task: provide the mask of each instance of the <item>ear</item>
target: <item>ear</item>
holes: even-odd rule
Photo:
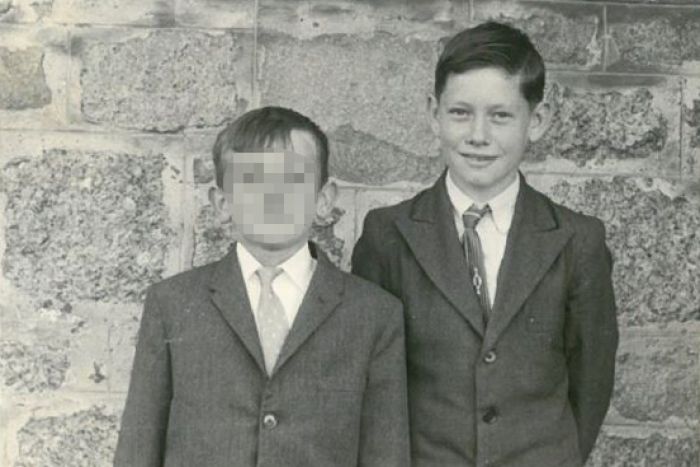
[[[228,202],[222,190],[216,186],[209,187],[208,196],[209,200],[214,210],[215,216],[221,220],[225,221],[230,218],[230,212],[227,205]]]
[[[439,132],[440,126],[438,120],[439,104],[439,100],[432,92],[427,99],[427,110],[429,114],[430,122],[433,133],[437,136],[439,136]]]
[[[545,102],[540,102],[531,112],[531,116],[528,131],[528,137],[530,142],[534,142],[540,139],[545,133],[549,127],[551,117],[551,113],[549,104]]]
[[[338,188],[336,183],[330,178],[321,189],[318,194],[316,202],[316,216],[319,218],[326,218],[331,214],[338,196]]]

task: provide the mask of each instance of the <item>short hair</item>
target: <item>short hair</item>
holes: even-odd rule
[[[323,131],[309,118],[291,109],[281,107],[269,106],[248,111],[225,127],[218,135],[212,151],[216,175],[216,184],[223,189],[224,169],[221,156],[227,151],[242,152],[260,152],[270,149],[272,145],[279,143],[291,145],[291,130],[300,130],[309,132],[315,140],[317,152],[317,166],[320,184],[319,189],[328,179],[328,159],[329,155],[328,140]]]
[[[435,71],[435,97],[439,99],[445,87],[450,74],[460,74],[470,70],[492,67],[501,68],[512,76],[521,75],[521,92],[532,108],[543,100],[545,81],[545,65],[541,56],[525,33],[511,25],[490,21],[468,29],[461,31],[447,41],[437,63]]]

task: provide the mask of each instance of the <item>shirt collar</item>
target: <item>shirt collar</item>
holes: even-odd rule
[[[298,251],[278,266],[289,278],[300,290],[306,290],[313,274],[315,261],[312,257],[307,242]],[[248,281],[255,275],[257,270],[262,267],[261,263],[249,252],[241,242],[237,242],[236,246],[238,258],[244,280]]]
[[[491,215],[495,226],[500,233],[505,234],[509,229],[513,218],[516,201],[520,186],[520,177],[516,176],[514,181],[509,185],[500,193],[487,202],[491,209]],[[471,198],[462,192],[457,186],[452,179],[449,169],[446,177],[445,177],[447,193],[454,210],[457,215],[461,216],[474,202]]]

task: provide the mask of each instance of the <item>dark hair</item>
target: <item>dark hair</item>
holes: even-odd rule
[[[212,151],[216,174],[216,182],[219,187],[223,188],[224,169],[221,159],[223,153],[227,151],[244,152],[254,152],[263,151],[278,143],[287,145],[291,144],[290,136],[292,130],[301,130],[309,132],[313,137],[316,143],[317,151],[320,188],[328,180],[328,161],[329,153],[327,137],[319,127],[309,118],[291,109],[271,106],[267,106],[249,111],[242,115],[223,129],[218,135]]]
[[[509,25],[491,21],[459,32],[446,43],[437,63],[435,71],[435,96],[439,99],[445,87],[450,74],[459,74],[470,70],[494,67],[503,69],[510,75],[521,75],[521,92],[532,108],[543,100],[545,80],[545,66],[541,56],[525,33],[518,29]]]

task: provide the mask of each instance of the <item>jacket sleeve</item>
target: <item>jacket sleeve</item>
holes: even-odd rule
[[[114,462],[114,467],[153,467],[162,466],[172,390],[171,384],[169,352],[164,324],[160,306],[152,287],[147,294],[138,337],[125,408],[123,413]]]
[[[392,299],[390,309],[381,311],[388,312],[388,320],[374,347],[372,354],[362,406],[360,441],[360,449],[358,460],[358,467],[405,467],[410,465],[409,430],[404,333],[403,316],[401,306],[398,300]]]
[[[602,222],[596,219],[593,228],[579,231],[574,249],[575,258],[568,296],[568,310],[566,330],[566,343],[569,385],[569,398],[577,425],[580,451],[584,462],[588,457],[594,445],[609,406],[614,383],[615,358],[618,342],[618,332],[615,302],[611,276],[612,268],[612,257],[605,243],[605,231]]]

